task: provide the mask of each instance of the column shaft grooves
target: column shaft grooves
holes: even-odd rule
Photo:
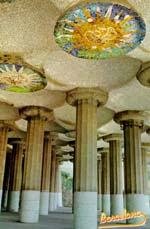
[[[50,192],[53,193],[55,192],[55,185],[56,171],[56,154],[53,150],[52,154],[52,158],[51,169],[51,177],[50,182],[51,180],[50,185]]]
[[[98,169],[97,175],[98,173],[98,194],[102,194],[102,187],[101,183],[102,169],[102,161],[100,160],[98,160],[97,171]]]
[[[111,175],[110,184],[110,194],[122,194],[122,162],[121,145],[121,141],[119,140],[112,140],[114,141],[110,141],[110,177]]]
[[[51,139],[47,138],[45,138],[44,141],[43,159],[42,172],[42,178],[41,187],[41,191],[45,191],[49,192],[50,182],[51,165]]]
[[[97,111],[97,104],[92,99],[88,100],[87,99],[83,99],[78,101],[77,112],[77,131],[78,135],[77,135],[75,159],[75,166],[79,166],[75,169],[75,178],[76,182],[75,187],[75,191],[96,191],[97,187],[97,184],[96,179],[91,178],[96,176],[97,167],[96,158],[96,148],[97,142],[96,144],[97,126],[97,115],[96,117]],[[93,169],[89,169],[90,166]],[[95,120],[94,122],[92,121]]]
[[[140,137],[141,133],[141,130],[138,125],[126,125],[125,123],[124,128],[124,132],[125,152],[125,181],[126,193],[143,193],[143,182],[141,182],[142,180],[142,168],[141,163],[142,165],[141,150],[141,141]]]
[[[19,144],[13,144],[12,158],[11,167],[10,185],[10,191],[20,191],[21,187],[22,175],[22,163],[23,149],[23,145],[18,143]]]
[[[42,159],[43,149],[44,129],[44,120],[34,117],[35,118],[30,118],[28,121],[27,140],[26,152],[25,157],[25,168],[24,173],[25,171],[25,176],[24,188],[22,189],[27,190],[40,190],[41,186],[41,179]]]
[[[7,140],[7,136],[8,128],[6,127],[1,127],[0,130],[0,165],[1,163],[0,170],[0,190],[2,190],[3,184],[4,174],[5,164],[6,156]]]
[[[110,194],[110,161],[109,152],[103,152],[101,156],[102,158],[102,194]]]

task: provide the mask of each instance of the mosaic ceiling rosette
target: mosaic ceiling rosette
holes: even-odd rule
[[[14,61],[14,56],[12,61],[10,55],[0,55],[0,89],[3,90],[14,92],[18,92],[22,93],[31,92],[37,91],[45,88],[47,84],[46,80],[42,73],[34,68],[28,64],[24,63],[21,63],[21,60],[18,59]]]
[[[87,3],[83,3],[66,12],[58,21],[55,27],[54,33],[55,39],[58,44],[63,50],[76,57],[90,59],[105,59],[113,57],[117,57],[125,54],[136,48],[141,43],[145,36],[146,30],[145,24],[143,20],[137,13],[130,9],[122,5],[103,2],[89,2]]]

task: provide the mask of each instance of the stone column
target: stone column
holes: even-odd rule
[[[104,141],[109,142],[110,163],[110,214],[113,215],[119,215],[124,213],[123,200],[123,193],[122,166],[122,146],[121,148],[122,140],[122,135],[120,134],[111,134],[104,137],[103,138]]]
[[[58,197],[58,180],[59,176],[58,178],[59,174],[59,161],[57,157],[56,158],[55,174],[55,190],[54,188],[55,196],[55,209],[57,209],[58,205],[57,207]]]
[[[34,223],[38,222],[39,218],[40,197],[42,168],[43,145],[44,138],[44,134],[45,122],[48,118],[51,119],[52,117],[52,111],[43,107],[36,107],[33,106],[29,107],[24,107],[20,112],[23,117],[23,118],[27,118],[28,122],[27,131],[26,152],[25,155],[24,174],[23,185],[22,190],[23,188],[21,199],[21,203],[20,220],[21,222],[30,223]]]
[[[120,123],[121,123],[124,133],[124,156],[125,178],[125,186],[126,202],[126,206],[127,212],[135,212],[139,211],[145,213],[143,214],[147,214],[149,205],[148,200],[148,196],[144,195],[143,178],[142,156],[141,147],[141,133],[143,126],[143,122],[145,118],[145,117],[144,113],[136,111],[125,111],[117,114],[116,113],[115,120]],[[128,223],[132,223],[139,222],[140,218],[136,218],[128,220],[127,221]]]
[[[102,182],[101,184],[102,176],[102,165],[101,158],[101,154],[98,154],[97,161],[97,177],[98,191],[97,203],[98,207],[98,210],[101,214],[102,208]]]
[[[18,212],[19,208],[20,194],[22,178],[22,160],[23,156],[24,142],[22,142],[18,140],[19,141],[14,141],[9,144],[11,144],[13,145],[12,156],[11,166],[10,177],[9,191],[8,200],[8,210],[12,212]]]
[[[150,143],[142,143],[142,160],[143,174],[143,182],[144,194],[147,195],[148,195],[148,191],[147,180],[147,168],[146,161],[148,148],[150,147]]]
[[[6,209],[7,208],[8,198],[9,185],[10,175],[10,169],[11,159],[12,153],[7,153],[6,156],[5,171],[4,177],[3,188],[3,196],[2,203],[2,207]]]
[[[76,144],[75,163],[74,200],[74,228],[77,229],[96,229],[97,227],[97,106],[104,104],[107,100],[107,94],[102,91],[98,88],[78,88],[71,91],[68,94],[67,100],[69,104],[76,106]]]
[[[3,125],[3,123],[0,123],[0,211],[1,209],[2,193],[3,184],[4,174],[5,168],[6,152],[7,146],[8,134],[7,136],[8,130],[8,126]]]
[[[58,207],[62,207],[63,206],[62,201],[62,180],[60,167],[60,163],[59,162],[58,173],[58,186],[57,201],[57,205]]]
[[[102,184],[102,212],[103,212],[108,216],[110,216],[110,163],[109,148],[101,148],[100,150],[101,154],[102,166],[102,182],[101,180]]]
[[[144,190],[144,194],[149,196],[149,209],[150,207],[150,197],[148,187],[148,180],[147,167],[147,163],[145,162],[149,161],[149,155],[150,147],[150,143],[144,142],[146,143],[142,143],[142,154],[143,170],[143,180]],[[147,133],[150,134],[150,130],[147,130]],[[150,216],[150,211],[149,214]]]
[[[51,163],[51,150],[52,152],[51,138],[50,133],[45,133],[44,142],[43,157],[42,174],[41,190],[40,199],[40,215],[48,215],[49,205],[49,189],[50,181]]]
[[[49,210],[50,212],[56,210],[56,203],[55,205],[56,201],[55,189],[56,173],[56,154],[54,149],[53,147],[52,154],[51,171],[50,182],[50,186],[49,201]]]
[[[62,207],[62,195],[61,180],[61,175],[60,166],[60,162],[58,158],[56,160],[56,171],[55,178],[56,176],[55,181],[55,208]]]

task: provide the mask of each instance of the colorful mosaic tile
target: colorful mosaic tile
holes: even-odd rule
[[[24,93],[27,92],[32,92],[43,89],[47,84],[46,80],[42,75],[42,74],[38,72],[33,69],[26,67],[28,66],[15,64],[0,63],[0,89],[8,91]]]
[[[71,54],[76,57],[90,59],[104,59],[123,55],[139,46],[145,36],[146,30],[145,24],[143,20],[137,13],[130,9],[122,5],[117,4],[96,2],[90,3],[83,3],[68,12],[58,20],[57,24],[56,24],[54,33],[56,41],[61,48],[65,51]]]

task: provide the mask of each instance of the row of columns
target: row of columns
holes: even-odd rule
[[[106,213],[107,216],[114,215],[123,214],[125,209],[129,212],[141,211],[147,215],[150,215],[149,199],[147,191],[146,178],[146,152],[148,144],[141,144],[141,129],[143,126],[143,122],[138,120],[134,120],[130,119],[125,121],[121,123],[124,131],[124,171],[123,173],[122,158],[122,148],[121,146],[122,142],[122,138],[121,134],[113,134],[103,137],[103,141],[109,142],[109,148],[102,148],[100,151],[101,155],[98,162],[98,172],[101,182],[99,190],[99,198],[101,198],[99,207],[99,209]],[[134,223],[139,220],[127,220],[128,223]],[[123,187],[125,187],[124,194],[125,192],[125,204],[124,202],[123,191]],[[123,185],[123,181],[125,178],[125,185]],[[116,117],[120,115],[124,115],[121,113],[116,116]],[[123,174],[125,175],[123,180]],[[100,193],[101,191],[102,197],[101,197]]]
[[[98,88],[78,88],[67,93],[67,100],[69,104],[76,106],[76,143],[75,162],[74,185],[74,229],[85,229],[97,228],[97,107],[105,104],[108,97],[107,93],[104,92]],[[21,202],[20,222],[37,222],[39,218],[40,204],[40,189],[41,181],[42,155],[44,132],[44,124],[50,111],[47,111],[43,108],[22,108],[21,113],[27,118],[28,122],[26,152],[23,182],[23,188]],[[127,211],[142,211],[143,213],[147,213],[148,202],[146,197],[143,192],[142,166],[141,147],[140,135],[143,124],[143,119],[139,116],[131,116],[131,112],[130,115],[123,113],[116,115],[115,120],[119,122],[123,127],[124,133],[125,155],[125,183],[126,205]],[[108,154],[101,154],[104,161],[101,166],[103,175],[110,174],[110,170],[114,180],[110,181],[110,175],[107,178],[106,183],[102,185],[103,198],[108,200],[110,197],[110,193],[106,193],[109,185],[111,188],[111,196],[113,204],[113,211],[118,212],[117,203],[122,198],[122,191],[120,187],[121,177],[118,173],[120,172],[120,156],[119,152],[120,146],[118,142],[109,140],[110,144],[110,154],[109,158],[112,166],[110,168],[110,161],[108,164]],[[57,163],[53,163],[56,159],[55,152],[52,156],[52,173],[50,181],[51,181],[51,194],[55,194],[55,178]],[[50,199],[49,206],[54,206]],[[2,146],[0,146],[0,156],[2,151]],[[122,200],[120,206],[122,209]]]
[[[55,152],[52,153],[52,149],[51,138],[50,134],[45,134],[45,138],[44,135],[45,123],[48,118],[53,118],[53,113],[49,110],[44,108],[38,107],[26,107],[21,110],[21,116],[27,118],[28,124],[27,130],[26,149],[24,159],[23,177],[22,174],[22,163],[24,146],[23,142],[16,141],[10,142],[13,146],[13,148],[9,162],[9,166],[7,166],[6,167],[7,178],[4,183],[5,183],[5,189],[4,197],[3,206],[6,207],[9,211],[18,212],[19,208],[19,203],[21,199],[20,222],[30,223],[38,222],[39,218],[39,214],[44,215],[48,215],[49,210],[54,210],[56,209],[58,205],[61,206],[62,202],[60,193],[61,189],[58,185],[57,181],[59,178],[59,185],[61,185],[60,176],[60,172],[56,172],[59,168],[59,162],[56,157]],[[0,149],[1,162],[0,171],[0,177],[1,191],[3,185],[5,162],[6,155],[7,137],[8,127],[0,128],[0,142],[1,140]],[[51,198],[51,193],[57,193],[59,188],[59,194],[55,194],[55,200]],[[52,209],[49,206],[49,201],[55,205]],[[9,187],[8,202],[6,194]],[[55,174],[57,174],[58,179],[55,179]],[[52,169],[51,166],[51,156],[52,158]],[[9,171],[7,170],[10,167]],[[22,189],[22,192],[19,191]]]
[[[76,105],[76,141],[75,164],[74,199],[74,228],[88,229],[97,227],[97,182],[96,183],[97,175],[96,155],[97,123],[97,118],[96,114],[98,106],[104,104],[107,99],[107,94],[106,94],[99,90],[94,89],[76,89],[68,93],[68,102],[72,105]],[[127,111],[116,114],[115,119],[122,127],[124,134],[124,164],[125,168],[124,172],[125,182],[125,190],[126,208],[127,212],[135,212],[139,211],[145,214],[150,214],[149,203],[148,196],[144,194],[143,177],[143,167],[141,147],[141,132],[143,128],[145,117],[141,115],[141,112],[133,111]],[[106,176],[106,178],[102,184],[102,204],[106,203],[102,208],[107,210],[110,203],[110,197],[111,199],[111,212],[114,214],[122,214],[124,209],[122,179],[122,159],[120,139],[112,139],[110,135],[108,139],[104,139],[109,142],[110,148],[109,155],[105,153],[101,155],[103,162],[100,169],[102,169],[102,177]],[[133,219],[127,220],[127,223],[135,223],[141,219]],[[107,215],[111,215],[109,211]]]

